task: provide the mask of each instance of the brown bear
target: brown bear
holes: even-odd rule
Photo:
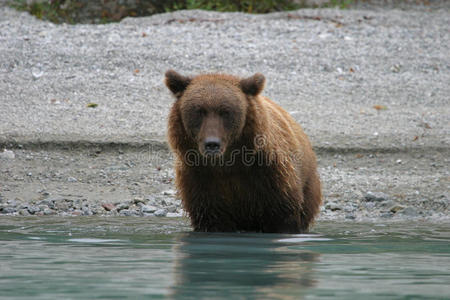
[[[244,79],[224,74],[209,74],[187,77],[170,70],[165,73],[165,83],[176,98],[169,115],[168,124],[168,138],[170,146],[175,154],[176,185],[184,207],[190,218],[195,231],[221,232],[248,231],[279,233],[300,233],[306,231],[318,213],[321,202],[321,190],[315,155],[307,137],[301,128],[287,112],[271,100],[261,95],[266,78],[259,73]]]

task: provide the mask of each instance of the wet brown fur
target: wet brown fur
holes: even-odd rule
[[[244,79],[222,74],[210,74],[193,77],[185,77],[171,70],[166,73],[166,84],[177,99],[171,109],[168,122],[168,135],[169,143],[176,156],[176,185],[185,209],[190,217],[193,228],[197,231],[247,231],[297,233],[306,231],[318,213],[321,202],[321,190],[315,155],[308,139],[301,128],[286,111],[269,99],[260,95],[264,85],[264,75],[258,74]],[[209,135],[219,136],[223,142],[221,153],[225,161],[233,156],[233,150],[238,150],[233,163],[229,165],[212,165],[204,161],[192,165],[186,158],[186,153],[190,152],[202,157],[202,141]],[[238,149],[248,149],[258,163],[244,163],[245,159],[243,152]],[[228,114],[221,112],[227,110]]]

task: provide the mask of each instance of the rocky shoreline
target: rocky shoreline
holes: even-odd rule
[[[57,215],[62,216],[93,216],[179,217],[185,216],[180,200],[177,196],[174,185],[173,160],[169,151],[137,150],[112,150],[97,148],[86,148],[82,150],[36,150],[16,149],[5,151],[0,154],[0,215],[33,216]],[[336,153],[318,152],[319,170],[323,185],[324,201],[319,220],[345,220],[354,221],[398,220],[415,219],[427,221],[448,220],[450,215],[447,188],[450,178],[446,167],[449,162],[448,153],[389,153],[365,152]]]
[[[324,198],[324,203],[319,220],[398,220],[411,219],[434,221],[449,220],[450,149],[449,115],[450,75],[449,55],[450,37],[447,24],[450,10],[449,1],[438,1],[438,5],[411,5],[410,9],[388,9],[362,5],[352,9],[309,9],[260,15],[203,11],[181,11],[142,18],[126,18],[119,23],[100,25],[56,25],[6,7],[0,6],[0,205],[0,215],[35,216],[59,215],[66,216],[184,216],[183,210],[174,188],[173,159],[165,143],[167,116],[173,100],[163,83],[163,73],[170,68],[185,74],[196,74],[204,72],[224,72],[242,76],[263,73],[267,81],[264,94],[278,103],[300,123],[310,138],[318,155]]]

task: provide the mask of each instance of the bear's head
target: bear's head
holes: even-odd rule
[[[172,70],[168,70],[165,75],[165,84],[175,96],[179,109],[180,119],[187,136],[197,147],[198,151],[205,156],[219,156],[224,154],[235,140],[239,138],[245,125],[249,101],[253,101],[256,96],[260,94],[264,87],[265,79],[263,75],[258,73],[250,77],[242,79],[234,76],[221,74],[209,74],[192,77],[183,76]]]

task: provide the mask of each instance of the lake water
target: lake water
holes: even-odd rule
[[[254,234],[216,234],[192,233],[185,219],[154,218],[46,217],[0,217],[0,299],[203,299],[414,299],[450,299],[450,224],[402,223],[373,224],[322,222],[313,227],[313,233],[306,235]]]

